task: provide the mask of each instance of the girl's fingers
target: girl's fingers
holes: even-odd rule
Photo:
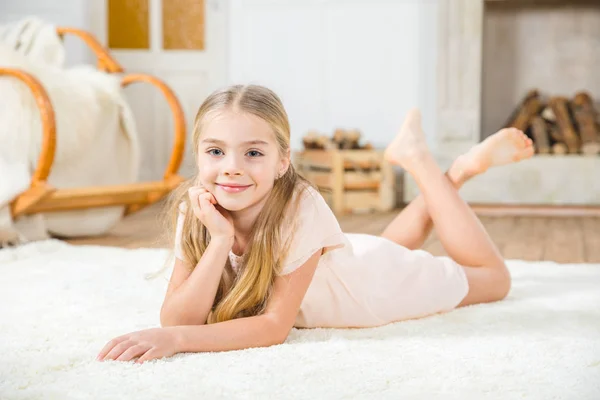
[[[136,362],[136,363],[141,364],[145,362],[153,359],[156,358],[156,354],[154,350],[153,352],[153,348],[151,348],[143,354]]]
[[[191,189],[190,189],[188,193],[189,195],[190,203],[192,207],[194,214],[199,215],[200,211],[199,196],[197,192],[197,190]]]
[[[116,345],[103,359],[114,360],[118,357],[130,347],[135,343],[131,340],[126,340]]]
[[[199,198],[200,208],[205,210],[210,207],[214,208],[212,200],[212,196],[209,192],[205,194],[199,196]]]
[[[139,356],[144,354],[146,352],[152,347],[148,345],[136,344],[138,345],[131,346],[117,358],[116,361],[129,361]]]
[[[204,194],[209,193],[206,189],[202,188],[190,188],[189,191],[190,198],[195,200],[200,196]]]
[[[205,189],[201,188],[202,189],[195,188],[191,188],[189,191],[190,195],[196,198],[201,195],[208,192]]]
[[[202,187],[198,187],[194,186],[188,189],[188,191],[189,193],[195,195],[193,196],[198,196],[204,193],[208,193],[208,190],[207,190]]]
[[[194,213],[198,218],[202,218],[203,209],[205,211],[206,207],[212,206],[214,209],[214,205],[217,204],[216,200],[212,194],[202,187],[193,187],[188,190],[190,200]]]
[[[124,335],[113,339],[106,344],[100,352],[98,356],[97,357],[98,361],[104,359],[109,352],[117,345],[129,338],[128,337],[127,335]]]
[[[199,199],[205,199],[211,204],[216,204],[216,201],[211,193],[207,192],[204,193],[199,195]],[[202,208],[202,203],[200,203],[200,207]]]
[[[209,198],[209,200],[212,204],[216,204],[216,201],[213,194],[204,189],[202,189],[198,191],[198,195],[200,196],[205,195]]]

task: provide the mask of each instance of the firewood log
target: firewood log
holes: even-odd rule
[[[535,89],[530,91],[529,91],[525,97],[519,105],[514,111],[505,125],[505,127],[514,127],[523,131],[525,131],[530,124],[532,117],[538,114],[542,106],[539,96],[539,92]]]
[[[551,137],[553,142],[563,142],[563,138],[559,127],[554,123],[550,123],[548,128],[549,132],[549,136]]]
[[[579,92],[574,98],[572,104],[572,108],[575,119],[578,126],[579,132],[581,139],[581,145],[582,153],[588,155],[595,155],[600,153],[600,134],[597,128],[596,119],[596,112],[591,97],[586,92]]]
[[[562,137],[562,140],[567,146],[569,153],[578,153],[580,148],[580,140],[571,121],[569,111],[568,98],[558,96],[550,99],[549,104],[556,117],[556,121],[560,129],[560,133]]]
[[[359,142],[361,135],[360,131],[353,129],[354,130],[347,131],[344,146],[345,149],[360,149]]]
[[[319,136],[318,132],[314,131],[309,131],[308,133],[304,135],[303,140],[304,147],[307,149],[318,149],[319,145],[318,140]]]
[[[337,146],[338,149],[343,149],[345,145],[346,137],[346,131],[342,129],[339,128],[334,131],[333,137],[333,141]]]
[[[541,115],[546,121],[554,123],[556,122],[556,117],[554,113],[551,108],[552,107],[546,106],[541,113]]]
[[[317,142],[319,146],[319,148],[327,150],[330,150],[338,148],[336,143],[330,138],[326,135],[320,135],[317,140]]]
[[[568,153],[568,149],[566,144],[562,141],[563,139],[560,133],[560,129],[557,125],[553,123],[549,123],[547,126],[549,134],[551,146],[551,153],[556,154],[563,155]]]
[[[531,126],[532,134],[534,139],[534,143],[535,149],[538,154],[546,154],[550,153],[550,147],[549,140],[546,123],[544,119],[539,116],[535,116],[532,120]]]
[[[563,143],[555,143],[552,147],[552,153],[555,154],[562,155],[567,154],[568,150],[567,145]]]

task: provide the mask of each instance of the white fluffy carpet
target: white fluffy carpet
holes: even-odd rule
[[[169,272],[154,280],[146,279],[147,274],[159,270],[168,254],[166,250],[154,249],[128,250],[93,246],[75,247],[56,241],[45,241],[0,251],[0,398],[5,399],[330,399],[347,398],[370,399],[600,399],[600,265],[566,265],[509,261],[514,283],[510,296],[502,302],[459,309],[446,314],[365,330],[293,330],[285,344],[268,348],[222,353],[179,354],[171,358],[140,365],[118,362],[95,362],[95,356],[108,340],[123,333],[159,325],[158,314]]]

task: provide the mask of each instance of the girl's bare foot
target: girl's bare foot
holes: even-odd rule
[[[521,130],[514,128],[505,128],[490,136],[463,155],[457,158],[450,169],[449,174],[453,179],[465,180],[482,173],[491,167],[498,166],[520,161],[529,158],[533,155],[534,151],[532,140],[525,135]]]
[[[431,157],[431,154],[427,146],[421,126],[421,116],[419,110],[415,108],[409,111],[398,134],[387,147],[384,153],[384,158],[392,164],[400,166],[409,171],[414,164]]]

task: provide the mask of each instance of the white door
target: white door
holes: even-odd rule
[[[188,177],[194,173],[194,162],[191,156],[191,135],[195,114],[201,103],[210,92],[227,83],[228,25],[228,2],[220,0],[204,0],[205,14],[204,24],[205,30],[204,50],[164,50],[162,42],[163,33],[162,2],[168,0],[149,0],[149,38],[150,45],[148,50],[131,50],[109,49],[110,53],[123,67],[127,72],[136,72],[154,75],[164,81],[176,94],[185,114],[187,125],[187,137],[184,161],[179,171],[181,175]],[[166,101],[158,89],[148,84],[136,83],[126,88],[126,94],[134,114],[141,145],[142,159],[140,180],[150,180],[161,179],[171,153],[173,138],[173,123],[170,110]],[[94,1],[91,12],[93,16],[91,30],[103,44],[107,44],[107,0]]]

